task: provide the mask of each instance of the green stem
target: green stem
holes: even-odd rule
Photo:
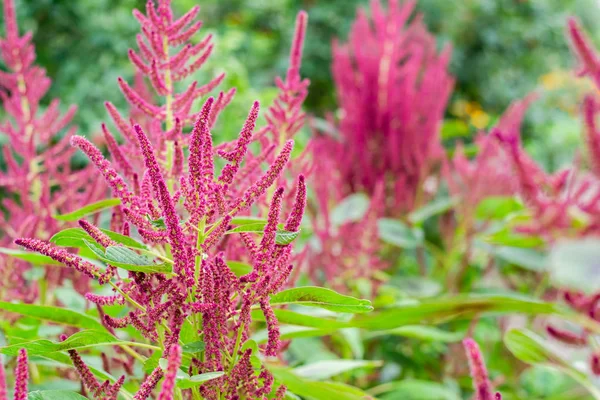
[[[109,282],[112,287],[118,292],[129,302],[135,307],[145,312],[146,312],[146,309],[141,305],[134,300],[127,294],[122,290],[115,284],[113,282]]]

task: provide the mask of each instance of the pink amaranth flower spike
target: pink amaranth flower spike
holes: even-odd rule
[[[28,360],[27,353],[25,349],[20,349],[17,360],[17,366],[15,370],[15,383],[14,400],[27,400],[29,372],[28,371]]]
[[[7,400],[7,391],[6,374],[4,366],[4,362],[3,357],[0,357],[0,400]]]
[[[173,400],[173,391],[175,387],[175,379],[181,363],[181,348],[179,345],[175,345],[170,348],[168,359],[168,366],[165,372],[164,379],[161,391],[157,399],[160,400]]]
[[[491,384],[489,380],[487,371],[481,352],[477,343],[472,339],[469,338],[462,341],[468,358],[475,391],[475,400],[498,400],[502,398],[500,393],[492,394],[493,392]]]
[[[352,27],[347,44],[333,43],[333,72],[339,105],[340,121],[338,127],[339,139],[324,135],[316,139],[327,144],[313,148],[314,157],[331,157],[340,177],[341,189],[344,195],[361,191],[372,194],[381,179],[385,180],[386,198],[393,199],[384,209],[396,215],[408,212],[421,205],[425,198],[419,194],[426,179],[435,165],[441,161],[442,151],[439,134],[439,129],[454,81],[448,71],[450,47],[438,54],[435,39],[426,29],[420,15],[408,23],[416,1],[406,1],[401,6],[397,0],[389,0],[387,12],[383,10],[379,0],[371,1],[371,16],[361,9]]]
[[[63,116],[59,110],[60,102],[56,99],[52,100],[47,108],[43,109],[42,100],[49,90],[51,82],[44,70],[34,64],[36,56],[31,33],[19,35],[13,0],[3,0],[5,35],[0,40],[0,50],[5,69],[0,74],[0,84],[3,89],[0,95],[5,117],[0,123],[0,133],[8,138],[7,144],[2,145],[2,155],[6,163],[6,169],[0,170],[0,187],[9,194],[0,199],[0,208],[4,209],[6,218],[0,218],[0,247],[8,247],[17,237],[34,236],[46,239],[69,224],[55,219],[53,215],[69,212],[102,197],[107,187],[96,183],[97,178],[86,169],[77,171],[71,169],[70,161],[73,151],[67,143],[75,128],[67,128],[75,114],[75,107],[71,107]],[[27,282],[22,274],[30,267],[27,262],[0,254],[0,299],[21,299],[27,302],[33,301],[37,295],[37,287]],[[50,288],[60,284],[63,279],[70,278],[83,283],[85,290],[86,281],[76,274],[68,275],[49,272],[55,268],[49,267],[45,278]]]
[[[141,73],[146,75],[164,101],[157,105],[138,80],[132,88],[122,79],[119,84],[125,95],[139,110],[128,122],[109,103],[106,108],[126,142],[121,144],[106,133],[114,163],[106,159],[98,149],[83,137],[75,136],[71,142],[87,155],[122,204],[113,211],[111,229],[126,236],[138,234],[145,247],[128,246],[87,220],[79,221],[81,227],[96,243],[101,261],[120,253],[143,264],[121,277],[108,261],[106,270],[51,244],[35,239],[17,239],[18,244],[95,277],[101,283],[110,283],[113,292],[98,294],[87,291],[86,298],[96,305],[103,326],[117,336],[119,329],[135,329],[152,348],[159,347],[170,361],[166,372],[159,367],[143,380],[135,399],[157,398],[170,400],[179,391],[174,382],[180,368],[182,335],[196,335],[206,346],[202,359],[191,359],[188,370],[190,376],[213,372],[224,372],[223,376],[203,383],[197,390],[207,400],[226,398],[262,398],[271,392],[275,379],[265,368],[257,376],[252,365],[253,350],[242,350],[257,324],[252,320],[258,307],[264,312],[269,332],[269,342],[256,350],[270,357],[280,356],[279,327],[275,310],[271,309],[269,298],[287,284],[295,264],[293,244],[278,243],[278,231],[281,223],[295,233],[299,230],[306,203],[306,184],[303,176],[299,177],[296,192],[287,190],[286,168],[291,157],[293,140],[265,145],[267,149],[256,156],[250,153],[250,147],[260,148],[264,143],[255,130],[259,112],[258,101],[253,104],[236,140],[220,147],[213,144],[213,128],[219,112],[231,101],[232,91],[208,98],[200,109],[192,111],[194,101],[210,90],[192,81],[190,89],[176,95],[175,81],[183,74],[199,66],[213,49],[209,43],[188,46],[187,40],[201,27],[192,21],[198,12],[195,8],[180,19],[174,19],[169,0],[162,0],[157,3],[148,2],[146,14],[133,13],[143,27],[139,53],[130,53],[130,57]],[[256,208],[268,217],[258,244],[254,232],[238,233],[235,226]],[[307,15],[301,13],[293,51],[293,67],[288,79],[299,82],[298,68]],[[138,358],[131,351],[149,357],[150,348],[136,347],[123,353],[122,367],[131,372]],[[237,276],[230,268],[229,262],[249,262],[253,274],[252,279]],[[112,385],[100,382],[95,394],[113,396],[122,383],[120,379]],[[108,316],[103,307],[122,303],[125,309],[119,317]],[[181,45],[181,53],[171,56],[167,48]],[[219,173],[220,163],[214,161],[216,157],[223,157],[228,163]],[[188,57],[197,57],[187,64],[183,60]],[[277,396],[282,397],[285,389],[278,389]],[[261,146],[251,146],[257,139]]]

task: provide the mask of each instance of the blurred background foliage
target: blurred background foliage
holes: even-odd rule
[[[536,89],[541,95],[528,114],[524,130],[528,150],[549,169],[556,169],[573,156],[580,136],[579,113],[575,106],[578,97],[587,90],[582,80],[574,85],[573,63],[564,34],[567,15],[577,15],[595,40],[599,31],[597,23],[600,11],[597,0],[418,0],[417,5],[431,31],[439,37],[440,46],[450,42],[454,48],[451,69],[457,80],[455,90],[442,132],[449,146],[457,139],[468,141],[475,131],[491,126],[510,103]],[[337,37],[344,39],[355,14],[356,7],[367,5],[367,0],[199,0],[176,0],[174,5],[183,11],[200,2],[206,32],[216,33],[217,49],[209,64],[201,73],[210,76],[225,70],[229,74],[222,88],[238,87],[238,95],[222,120],[219,132],[223,140],[232,138],[251,101],[257,98],[268,103],[274,97],[273,77],[284,73],[293,26],[293,17],[299,9],[307,9],[310,18],[303,72],[311,81],[311,90],[306,106],[311,114],[321,116],[335,110],[335,93],[330,72],[332,40]],[[76,119],[81,134],[92,135],[98,132],[100,122],[106,119],[102,102],[109,100],[126,110],[116,83],[117,76],[123,76],[131,82],[134,70],[127,58],[127,49],[134,46],[139,27],[131,13],[131,8],[144,8],[144,0],[19,0],[17,4],[21,29],[33,30],[39,61],[54,80],[50,95],[62,99],[63,105],[76,104],[80,107]]]

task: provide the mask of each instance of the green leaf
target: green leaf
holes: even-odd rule
[[[442,292],[442,287],[440,283],[434,280],[428,278],[416,276],[404,276],[400,277],[395,277],[390,283],[393,287],[397,288],[410,297],[424,298],[425,297],[432,297],[437,295]]]
[[[370,203],[368,196],[362,193],[355,193],[344,198],[331,212],[331,223],[337,226],[340,226],[346,223],[360,221],[365,215],[369,207]]]
[[[502,229],[483,237],[483,240],[487,243],[495,245],[523,248],[536,248],[544,245],[545,243],[543,239],[537,236],[523,235],[513,231],[510,227],[505,227]]]
[[[124,269],[129,271],[149,273],[172,273],[172,265],[166,262],[159,263],[155,262],[152,258],[146,255],[142,255],[137,253],[133,250],[126,247],[118,246],[110,246],[103,252],[101,248],[93,243],[86,240],[83,241],[93,253],[101,260],[107,263]]]
[[[5,302],[0,302],[0,309],[6,311],[15,313],[34,318],[70,326],[87,329],[95,329],[104,330],[103,326],[96,318],[74,311],[57,307],[31,304],[20,304]]]
[[[254,223],[244,224],[235,228],[229,230],[225,232],[225,234],[244,233],[253,233],[262,234],[264,233],[264,229],[266,225],[266,222],[258,222]]]
[[[68,350],[119,344],[120,343],[131,343],[121,341],[106,331],[94,330],[84,330],[74,334],[62,342],[55,342],[45,339],[39,339],[7,346],[1,347],[0,352],[4,354],[13,356],[17,355],[21,348],[25,348],[29,355],[43,355],[47,353],[51,353]]]
[[[249,264],[237,261],[227,261],[226,263],[227,265],[236,276],[240,277],[249,274],[253,269],[253,267]]]
[[[227,234],[231,234],[244,232],[245,233],[253,233],[263,235],[266,223],[261,222],[259,223],[255,223],[245,224],[232,229],[224,233]],[[290,243],[297,238],[300,232],[292,232],[278,229],[276,233],[276,244],[281,245],[285,245]]]
[[[42,355],[30,356],[29,361],[34,363],[38,360],[49,360],[63,365],[69,368],[74,368],[72,360],[66,353],[60,352],[55,352]],[[116,378],[104,371],[96,368],[88,364],[88,368],[91,370],[94,375],[104,380],[108,380],[113,383],[116,382]]]
[[[469,136],[470,130],[468,124],[464,121],[460,119],[448,119],[443,122],[441,129],[441,136],[442,140],[446,140],[455,138],[460,137],[465,137]]]
[[[420,325],[408,325],[388,330],[374,332],[368,336],[371,338],[387,335],[400,336],[427,341],[447,343],[451,343],[461,341],[465,336],[465,332],[448,332],[435,327]]]
[[[22,260],[27,261],[35,265],[63,265],[49,257],[36,253],[17,249],[13,249],[0,247],[0,254],[5,254]]]
[[[72,247],[81,248],[86,247],[84,240],[92,242],[94,241],[90,235],[81,228],[68,228],[57,233],[51,237],[50,242],[54,243],[58,246],[67,247]],[[147,249],[147,247],[143,244],[130,237],[105,229],[99,229],[110,238],[116,242],[125,246],[140,249]]]
[[[446,385],[436,382],[411,379],[406,379],[401,381],[385,383],[369,390],[369,392],[378,396],[377,399],[390,400],[394,400],[398,399],[407,400],[461,400],[462,398],[454,391]],[[380,393],[386,393],[381,396]]]
[[[188,389],[202,385],[204,382],[221,377],[226,374],[222,371],[216,371],[214,372],[209,372],[197,375],[192,376],[187,378],[179,379],[176,380],[176,386],[182,389]]]
[[[270,371],[278,382],[285,384],[290,391],[309,400],[365,400],[372,399],[371,396],[357,388],[347,385],[329,382],[319,382],[310,380],[297,376],[290,369],[273,366],[267,366]]]
[[[188,353],[199,353],[205,350],[205,343],[202,341],[197,341],[195,342],[187,343],[182,346],[182,351]]]
[[[546,269],[547,261],[544,253],[534,249],[528,248],[509,247],[505,246],[503,247],[499,247],[493,250],[493,251],[497,257],[505,261],[532,271],[542,271]]]
[[[476,208],[475,213],[476,218],[486,220],[494,219],[495,220],[502,220],[509,216],[509,215],[524,209],[524,205],[515,197],[494,196],[486,198],[479,203]]]
[[[330,289],[319,287],[306,286],[284,290],[272,296],[270,301],[271,305],[296,304],[307,306],[318,307],[332,311],[350,313],[363,313],[372,311],[373,308],[369,300],[360,299],[340,294]]]
[[[326,329],[330,329],[334,328],[338,329],[350,327],[353,325],[346,322],[334,320],[332,319],[303,314],[293,311],[285,309],[273,309],[279,323],[316,328]],[[252,319],[256,321],[266,321],[261,310],[252,310]]]
[[[76,221],[84,217],[101,211],[121,204],[121,200],[117,198],[112,198],[99,201],[85,206],[79,209],[69,213],[65,214],[53,215],[53,218],[63,221]]]
[[[391,329],[407,325],[424,324],[435,324],[458,318],[465,319],[472,318],[476,315],[484,313],[518,313],[538,315],[556,314],[565,317],[575,315],[566,309],[555,304],[543,302],[521,296],[497,295],[475,295],[471,294],[447,298],[438,298],[420,302],[422,303],[401,305],[368,315],[360,315],[355,317],[353,323],[361,327],[377,330]]]
[[[300,232],[300,231],[293,232],[281,230],[276,231],[276,244],[281,245],[286,245],[290,243],[296,239]]]
[[[323,360],[297,367],[292,371],[298,376],[304,378],[315,380],[325,380],[340,374],[353,370],[363,368],[373,368],[380,367],[384,362],[379,361],[344,359],[338,359],[336,360]]]
[[[600,240],[592,238],[587,238],[580,240],[569,240],[561,241],[554,245],[550,251],[548,264],[549,268],[551,281],[562,287],[578,290],[589,294],[596,293],[600,288]]]
[[[428,203],[424,206],[414,211],[408,215],[408,219],[411,223],[415,224],[419,224],[432,217],[436,215],[444,213],[452,208],[456,204],[457,200],[453,198],[447,198],[441,198]]]
[[[266,226],[267,221],[266,219],[258,217],[248,216],[237,216],[232,218],[231,223],[233,225],[244,225],[262,223],[264,227],[265,224]]]
[[[423,231],[419,228],[412,228],[398,220],[386,218],[378,219],[378,228],[379,236],[384,242],[407,249],[412,249],[416,248],[422,244],[424,236]]]
[[[75,392],[64,390],[45,390],[41,391],[33,391],[28,393],[28,400],[86,400],[87,398]]]
[[[329,335],[337,330],[336,328],[326,328],[324,329],[290,325],[284,325],[280,327],[280,338],[284,340],[307,337],[320,337]],[[264,329],[254,333],[251,338],[259,344],[266,343],[268,339],[268,329]]]
[[[526,329],[512,329],[505,334],[504,341],[506,346],[516,358],[524,362],[535,365],[546,365],[557,369],[569,375],[580,383],[596,399],[600,399],[600,391],[587,374],[571,365],[568,361],[554,351],[544,339],[538,335]]]

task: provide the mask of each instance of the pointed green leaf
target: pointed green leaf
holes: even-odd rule
[[[280,338],[284,340],[307,337],[318,337],[330,335],[338,329],[332,328],[326,328],[324,329],[290,325],[284,325],[280,327]],[[266,343],[268,339],[268,329],[264,329],[254,333],[252,336],[253,340],[260,344]]]
[[[112,198],[99,201],[85,206],[79,209],[69,213],[65,214],[54,215],[53,218],[63,221],[76,221],[84,217],[101,211],[121,204],[121,200],[117,198]]]
[[[369,208],[370,202],[368,196],[362,193],[356,193],[350,195],[337,204],[337,206],[331,211],[331,222],[336,226],[340,226],[346,223],[360,221],[364,216]]]
[[[40,391],[33,391],[28,394],[28,400],[86,400],[87,398],[75,392],[64,390],[44,390]]]
[[[119,267],[129,271],[149,273],[172,273],[172,265],[166,262],[159,263],[154,261],[150,256],[139,254],[127,247],[119,246],[110,246],[103,252],[101,247],[94,243],[88,241],[84,239],[84,242],[93,253],[101,260],[111,265]]]
[[[71,310],[58,307],[37,305],[33,304],[21,304],[5,302],[0,302],[0,309],[6,311],[15,313],[34,318],[61,324],[87,329],[95,329],[104,330],[103,326],[96,318]]]
[[[1,353],[13,356],[17,355],[20,348],[25,348],[29,355],[43,355],[43,354],[75,349],[94,347],[108,345],[114,345],[120,343],[121,341],[106,331],[94,330],[83,330],[72,335],[62,342],[55,342],[45,339],[40,339],[2,347],[0,349]]]
[[[266,225],[267,221],[266,219],[258,217],[248,216],[237,216],[233,218],[232,217],[231,224],[234,225],[244,225],[262,223],[260,224]]]
[[[66,247],[70,247],[83,248],[85,245],[84,240],[92,242],[94,241],[90,235],[81,228],[69,228],[61,231],[52,236],[50,242],[54,243],[59,246]],[[116,242],[125,246],[140,249],[147,249],[147,247],[143,244],[130,237],[105,229],[99,229],[110,238]]]
[[[282,230],[278,230],[276,233],[276,244],[281,245],[286,245],[290,243],[295,240],[298,236],[300,232],[299,231],[293,232]]]
[[[505,261],[531,271],[543,271],[546,269],[547,261],[546,256],[544,253],[534,249],[503,246],[495,249],[493,251],[497,257]]]
[[[205,350],[205,343],[201,341],[197,341],[195,342],[187,343],[182,346],[182,351],[188,353],[199,353]]]
[[[498,219],[502,220],[511,214],[520,211],[524,209],[524,204],[515,197],[495,196],[485,198],[476,206],[475,215],[478,219]]]
[[[315,380],[323,380],[331,378],[335,376],[352,370],[364,368],[373,368],[380,367],[383,363],[380,361],[343,359],[338,359],[336,360],[323,360],[297,367],[293,371],[293,373],[300,377]]]
[[[245,275],[249,274],[252,271],[253,267],[249,264],[237,261],[227,261],[226,263],[227,265],[235,275],[239,277]]]
[[[600,288],[600,240],[592,238],[587,238],[580,240],[568,240],[560,241],[551,248],[548,262],[551,280],[559,286],[582,291],[589,294],[596,293]]]
[[[415,249],[423,243],[424,233],[420,228],[413,228],[398,220],[387,218],[378,219],[378,227],[379,237],[385,242],[406,249]]]
[[[369,335],[370,338],[387,335],[400,336],[422,340],[427,341],[446,343],[451,343],[461,341],[465,336],[465,332],[448,332],[435,327],[420,325],[407,325],[393,329],[381,331],[376,331]]]
[[[408,219],[412,224],[419,224],[423,222],[429,218],[434,216],[445,212],[452,208],[456,203],[458,199],[450,198],[441,198],[428,203],[424,206],[416,210],[409,214]]]
[[[592,379],[596,379],[589,376],[581,370],[572,365],[565,359],[554,351],[543,338],[531,331],[524,329],[512,329],[504,336],[504,342],[506,346],[516,358],[524,362],[535,365],[546,365],[557,369],[569,375],[580,383],[596,400],[600,399],[600,390],[595,385]]]
[[[337,328],[344,328],[351,327],[352,323],[349,323],[328,318],[319,317],[311,315],[303,314],[293,311],[285,309],[273,309],[279,323],[316,328],[326,329]],[[252,319],[256,321],[266,321],[261,310],[252,310]]]
[[[319,287],[306,286],[284,290],[272,296],[270,302],[272,305],[295,304],[314,307],[318,307],[332,311],[348,313],[363,313],[372,311],[373,309],[370,301],[340,294],[330,289]]]
[[[0,254],[4,254],[29,262],[35,265],[63,265],[49,257],[36,253],[23,250],[6,248],[0,247]]]
[[[222,371],[216,371],[214,372],[209,372],[181,379],[176,379],[176,386],[182,389],[188,389],[202,385],[204,382],[221,377],[226,374]]]
[[[457,318],[466,319],[485,313],[518,313],[538,315],[545,315],[554,314],[566,317],[573,315],[565,308],[552,303],[548,303],[520,296],[500,295],[476,295],[472,294],[446,298],[440,298],[393,307],[376,313],[356,316],[353,322],[360,327],[378,330],[391,329],[407,325],[424,324],[434,324]]]
[[[277,381],[287,386],[290,391],[309,400],[364,400],[373,399],[367,393],[363,392],[359,389],[348,385],[331,382],[322,382],[314,381],[297,376],[291,369],[274,366],[267,366]]]

